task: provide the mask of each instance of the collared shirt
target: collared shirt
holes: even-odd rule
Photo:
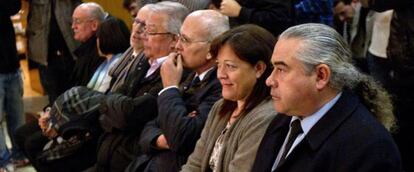
[[[111,84],[110,92],[114,92],[116,90],[122,85],[125,83],[126,78],[128,78],[131,73],[136,69],[140,62],[142,58],[145,58],[142,50],[135,52],[133,48],[131,47],[124,53],[124,57],[120,59],[118,63],[116,64],[110,69],[109,74],[111,77],[116,78],[116,79],[112,85]]]
[[[158,58],[155,60],[149,60],[150,67],[147,72],[145,78],[146,78],[153,74],[162,64],[167,58],[169,56],[165,56],[165,57]]]
[[[212,67],[207,70],[200,74],[196,74],[193,79],[197,77],[198,76],[200,80],[200,82],[205,78],[206,74],[214,68],[215,67]],[[178,86],[176,85],[171,85],[173,86],[169,86],[162,89],[158,94],[159,95],[160,95],[165,91],[171,88],[175,88],[178,89]]]
[[[317,111],[309,116],[305,117],[301,119],[297,116],[293,116],[291,120],[290,125],[294,120],[298,119],[300,120],[303,133],[299,134],[295,140],[286,156],[287,158],[291,152],[304,138],[309,132],[316,123],[329,111],[338,100],[342,94],[342,92],[339,92],[334,98],[324,105]],[[278,155],[274,164],[271,171],[275,170],[279,163],[284,150],[287,143],[288,137],[291,131],[291,126],[290,128],[286,138],[285,139],[283,145],[279,151]]]

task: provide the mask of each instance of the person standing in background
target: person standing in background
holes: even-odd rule
[[[80,4],[81,0],[29,0],[29,10],[27,30],[28,48],[28,57],[30,62],[38,65],[41,83],[46,93],[49,97],[49,102],[53,102],[59,94],[60,95],[64,91],[67,78],[72,72],[76,57],[73,53],[79,44],[74,38],[74,33],[71,28],[71,21],[72,14],[76,6]]]
[[[410,0],[361,0],[362,5],[378,12],[383,12],[392,9],[394,10],[391,21],[389,40],[387,46],[387,56],[390,60],[390,65],[391,75],[389,84],[387,85],[394,98],[395,114],[397,119],[398,131],[393,136],[400,150],[405,171],[414,171],[414,163],[412,163],[411,157],[414,153],[414,135],[412,132],[414,128],[414,118],[412,114],[412,107],[414,103],[414,92],[412,89],[414,86],[414,1]]]
[[[1,59],[0,68],[0,172],[6,171],[6,167],[12,159],[19,160],[24,158],[16,146],[14,139],[14,135],[16,128],[23,124],[23,104],[22,100],[23,90],[22,82],[19,59],[17,54],[15,34],[12,22],[10,17],[18,12],[21,7],[21,0],[2,0],[0,3],[0,61]],[[1,124],[5,119],[7,123],[7,130],[12,143],[12,151],[10,152],[6,146],[3,126]]]
[[[393,14],[393,10],[389,10],[382,12],[378,12],[372,11],[373,17],[373,21],[372,34],[368,50],[367,57],[367,62],[369,71],[371,76],[372,76],[377,80],[388,90],[391,79],[390,81],[390,72],[391,74],[390,65],[390,60],[387,56],[386,51],[389,37],[390,33],[390,27],[391,19]]]
[[[292,0],[231,0],[212,0],[212,4],[224,15],[229,16],[230,24],[232,28],[239,25],[246,24],[255,24],[260,26],[264,28],[269,31],[276,37],[283,31],[289,27],[294,23],[293,13],[294,11],[293,7]]]
[[[122,5],[124,9],[128,11],[132,18],[133,19],[135,18],[140,8],[141,7],[137,5],[139,4],[134,0],[123,0]]]

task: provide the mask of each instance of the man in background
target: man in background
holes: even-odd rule
[[[23,101],[22,103],[23,89],[19,59],[17,55],[15,34],[12,22],[10,17],[18,12],[21,7],[21,0],[2,0],[0,3],[0,77],[0,172],[5,171],[12,158],[14,160],[22,160],[24,159],[16,145],[14,137],[16,129],[24,123],[23,110]],[[12,150],[10,153],[6,145],[6,139],[4,135],[3,121],[7,122],[7,132],[11,140],[12,146]]]
[[[76,57],[74,53],[75,49],[79,46],[79,42],[76,41],[70,23],[72,14],[76,6],[80,4],[81,0],[31,0],[29,6],[28,22],[27,27],[28,50],[29,66],[39,66],[40,81],[46,93],[49,97],[49,102],[53,102],[59,94],[65,90],[67,78],[72,72]]]

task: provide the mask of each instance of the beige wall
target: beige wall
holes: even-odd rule
[[[127,10],[125,10],[122,6],[122,0],[84,0],[84,2],[95,2],[99,4],[108,12],[112,15],[121,19],[131,28],[132,20],[132,19]]]

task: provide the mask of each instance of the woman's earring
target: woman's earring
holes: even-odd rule
[[[211,60],[212,58],[212,56],[209,52],[206,57],[207,60]]]

